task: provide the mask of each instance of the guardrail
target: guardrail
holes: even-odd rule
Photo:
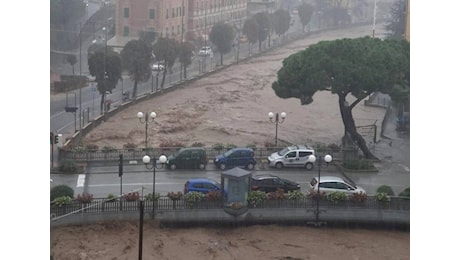
[[[172,200],[167,197],[162,197],[157,201],[144,201],[144,214],[152,216],[154,211],[156,220],[166,223],[222,221],[256,222],[261,221],[277,222],[292,221],[314,221],[316,216],[316,200],[308,197],[298,200],[266,200],[254,205],[250,204],[246,213],[241,216],[233,216],[225,212],[222,201],[208,201],[204,200],[193,204],[187,203],[184,198],[177,200]],[[386,203],[379,202],[374,196],[368,196],[367,200],[360,202],[355,202],[350,200],[334,202],[322,199],[319,204],[320,219],[338,222],[355,222],[392,223],[409,225],[410,219],[410,199],[403,197],[391,197],[390,201]],[[75,200],[68,204],[60,206],[52,204],[50,208],[51,220],[51,225],[86,224],[100,221],[121,220],[135,220],[139,218],[140,202],[135,201],[100,199],[95,199],[90,203],[81,203]]]

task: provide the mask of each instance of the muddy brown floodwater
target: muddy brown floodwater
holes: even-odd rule
[[[271,87],[284,58],[320,40],[332,40],[338,38],[353,38],[370,34],[369,25],[352,29],[331,31],[311,36],[272,51],[261,57],[254,58],[193,82],[182,88],[127,108],[97,127],[84,139],[84,143],[121,148],[124,144],[133,143],[143,148],[145,137],[145,126],[139,123],[136,114],[140,111],[145,112],[156,111],[157,117],[154,124],[149,124],[149,146],[158,146],[163,142],[180,142],[188,146],[197,141],[209,146],[216,143],[233,144],[243,146],[252,143],[262,147],[266,141],[274,143],[275,126],[268,121],[268,112],[287,112],[287,118],[279,127],[279,139],[292,143],[340,143],[343,129],[336,96],[329,93],[317,93],[312,104],[301,107],[299,99],[282,99],[277,97]],[[301,226],[280,226],[274,225],[231,228],[160,228],[148,221],[144,226],[144,259],[299,259],[326,260],[332,259],[369,260],[410,259],[410,232],[355,229],[316,228]],[[111,222],[97,225],[58,227],[51,228],[51,254],[58,260],[88,259],[127,260],[137,259],[138,249],[138,223],[122,222]],[[379,108],[367,107],[362,104],[353,109],[356,125],[381,124],[385,111]]]

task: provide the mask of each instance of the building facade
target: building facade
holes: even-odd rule
[[[123,46],[130,40],[139,38],[142,33],[149,32],[155,32],[156,38],[160,37],[175,38],[178,42],[185,41],[190,41],[195,43],[195,45],[205,45],[209,38],[209,34],[213,25],[219,22],[229,23],[236,26],[235,29],[240,29],[246,17],[248,0],[119,0],[116,5],[116,25],[115,36],[110,45],[121,47]]]

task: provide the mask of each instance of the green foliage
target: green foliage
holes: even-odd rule
[[[61,197],[56,197],[53,201],[54,204],[60,207],[63,205],[68,204],[72,201],[72,198],[68,196],[59,196]]]
[[[405,189],[400,193],[399,192],[399,196],[404,197],[408,197],[409,199],[410,195],[410,187],[409,187]]]
[[[334,191],[336,192],[332,192],[327,195],[327,199],[332,202],[334,203],[338,203],[340,201],[344,201],[348,198],[347,197],[345,192]]]
[[[58,185],[50,189],[50,199],[52,202],[55,198],[60,197],[67,196],[71,198],[73,198],[74,194],[74,190],[70,187],[66,185]]]
[[[190,42],[186,41],[186,42],[181,43],[179,47],[179,62],[183,64],[185,68],[186,67],[188,66],[192,63],[192,59],[193,51],[195,48],[194,44]]]
[[[187,204],[188,205],[192,207],[205,198],[205,194],[198,192],[193,191],[188,193],[187,192],[184,197]]]
[[[258,33],[257,35],[258,29],[258,24],[255,18],[253,17],[251,17],[245,20],[243,27],[243,34],[246,35],[247,39],[248,39],[249,43],[253,44],[257,42],[258,38]]]
[[[66,159],[62,161],[59,167],[60,172],[64,173],[73,174],[77,172],[78,168],[74,160],[68,159]]]
[[[261,202],[267,199],[267,195],[262,191],[250,191],[248,194],[248,203],[254,207],[258,206]]]
[[[91,76],[95,77],[95,81],[97,82],[97,88],[99,93],[105,97],[105,93],[108,91],[111,92],[116,86],[121,77],[122,63],[120,55],[112,50],[112,48],[107,48],[107,52],[105,47],[97,50],[89,54],[88,61],[88,66]],[[104,70],[106,77],[104,80]]]
[[[193,143],[192,143],[191,147],[204,147],[205,145],[203,143],[199,142],[195,142]]]
[[[167,71],[172,70],[172,68],[179,54],[179,45],[174,39],[170,38],[166,38],[160,37],[153,46],[153,52],[155,56],[155,59],[159,61],[164,61],[166,69],[163,71],[163,75],[161,85],[161,89],[162,87],[163,89]]]
[[[287,198],[290,200],[300,200],[306,197],[305,196],[301,191],[302,190],[295,190],[293,191],[289,191],[287,194]]]
[[[308,3],[304,3],[298,7],[298,14],[300,21],[303,26],[303,31],[305,31],[304,28],[310,21],[313,15],[314,11],[314,9],[312,5]]]
[[[133,143],[127,143],[123,145],[123,147],[124,149],[133,150],[138,147],[136,146],[138,145],[136,145]]]
[[[115,150],[117,149],[111,146],[104,146],[102,149],[102,151],[106,153],[111,152],[117,151]]]
[[[87,150],[98,150],[99,148],[99,146],[95,144],[87,144],[86,147]]]
[[[312,192],[308,193],[307,197],[311,199],[312,199],[316,200],[319,196],[320,201],[321,200],[327,199],[327,195],[326,192],[322,191],[321,190],[318,196],[318,192]]]
[[[267,199],[270,200],[283,200],[287,197],[286,196],[283,189],[279,189],[279,187],[275,192],[271,192],[267,194]]]
[[[183,193],[179,191],[180,192],[169,192],[167,193],[167,197],[171,199],[172,200],[178,200],[182,198],[183,197]]]
[[[347,169],[354,170],[370,170],[375,169],[373,162],[369,160],[361,159],[363,160],[349,160],[343,161],[343,167]]]
[[[216,143],[212,145],[212,148],[218,151],[220,151],[224,149],[224,144],[220,143]]]
[[[164,140],[160,143],[160,147],[168,148],[171,147],[185,147],[185,144],[182,143],[177,141],[169,140]]]
[[[224,22],[218,22],[213,26],[209,36],[210,41],[215,45],[218,51],[221,55],[221,66],[223,63],[223,54],[225,54],[231,51],[232,49],[232,44],[234,40],[235,36],[235,32],[232,27],[231,25],[223,23]]]
[[[261,49],[262,42],[266,40],[268,36],[270,29],[270,20],[267,12],[259,12],[254,15],[254,17],[257,23],[257,39],[259,42],[259,52]]]
[[[152,49],[151,45],[146,42],[142,40],[131,40],[124,46],[120,54],[123,62],[122,64],[125,71],[127,71],[130,77],[134,81],[133,96],[131,97],[135,98],[137,94],[137,86],[138,82],[145,82],[150,79],[151,73],[151,69],[150,64],[152,61]]]
[[[270,15],[271,21],[271,26],[272,24],[274,30],[277,35],[281,35],[285,34],[288,30],[290,26],[290,22],[291,18],[288,10],[283,9],[279,9],[274,12],[274,13]]]
[[[390,186],[386,185],[382,185],[377,188],[376,193],[384,193],[390,196],[394,196],[395,195],[393,190]]]
[[[151,201],[153,200],[158,201],[160,197],[160,193],[155,193],[155,196],[152,195],[152,193],[148,193],[145,197],[146,202],[147,201]]]
[[[406,1],[408,0],[400,0],[394,2],[391,8],[391,18],[389,22],[385,25],[385,28],[389,33],[386,35],[390,38],[397,39],[403,39],[404,37],[405,30],[406,14]]]
[[[232,144],[228,143],[227,145],[226,143],[226,149],[230,149],[238,147],[234,144]]]
[[[78,194],[76,199],[81,203],[90,203],[93,199],[93,194],[88,194],[90,193],[83,192],[82,194]]]
[[[388,203],[392,200],[391,199],[387,194],[388,193],[378,192],[376,195],[376,200],[381,203]]]
[[[257,147],[256,143],[250,143],[245,146],[248,148],[255,149]]]
[[[115,201],[116,200],[116,196],[111,193],[109,193],[107,197],[107,201]]]
[[[77,153],[82,153],[87,151],[87,147],[85,146],[77,145],[79,146],[75,146],[71,148],[71,151]]]

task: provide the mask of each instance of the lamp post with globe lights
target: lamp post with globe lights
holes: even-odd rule
[[[275,115],[273,112],[269,112],[268,115],[270,122],[275,123],[276,127],[275,134],[275,147],[277,147],[278,133],[278,124],[279,124],[283,123],[285,118],[286,118],[286,114],[285,112],[281,112],[281,114],[276,113]]]
[[[320,187],[321,169],[322,161],[326,162],[326,164],[329,164],[332,160],[332,156],[328,154],[327,154],[322,157],[320,156],[322,155],[318,155],[318,159],[317,163],[318,169],[318,181],[317,185],[318,185],[316,197],[316,225],[318,225],[320,224],[319,219],[319,209],[320,191]],[[315,155],[310,155],[308,159],[309,162],[314,163],[315,163],[317,159]]]
[[[156,173],[156,169],[162,169],[167,160],[167,158],[165,155],[161,155],[158,160],[159,162],[159,167],[157,164],[157,160],[154,156],[152,159],[149,155],[145,155],[142,159],[142,160],[144,164],[147,169],[151,170],[153,169],[153,193],[152,191],[153,199],[153,212],[154,214],[155,204],[155,185]]]
[[[151,114],[140,112],[137,113],[137,118],[139,119],[140,123],[144,124],[145,122],[145,148],[147,148],[148,128],[148,123],[154,121],[156,117],[156,113],[154,112],[149,113]]]

